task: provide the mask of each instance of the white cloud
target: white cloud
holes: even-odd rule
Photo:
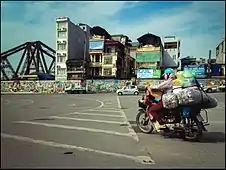
[[[215,48],[225,36],[225,2],[194,2],[186,7],[170,8],[167,10],[161,10],[157,13],[145,18],[140,17],[140,19],[126,24],[121,23],[120,18],[116,20],[115,17],[118,13],[129,8],[134,8],[143,2],[136,1],[132,2],[115,1],[105,2],[90,2],[86,1],[82,2],[62,2],[57,6],[54,5],[58,2],[34,2],[26,4],[24,12],[25,14],[22,20],[9,21],[5,20],[2,21],[1,30],[2,37],[1,42],[1,48],[4,50],[8,49],[26,41],[40,40],[52,47],[55,48],[55,18],[61,16],[68,16],[73,22],[77,23],[81,22],[86,23],[92,26],[97,25],[103,26],[111,34],[122,33],[128,35],[132,40],[136,40],[141,35],[148,32],[161,36],[174,35],[178,36],[181,40],[181,55],[184,56],[190,55],[200,57],[208,57],[208,50],[212,50],[213,57],[215,54]],[[4,4],[3,11],[6,10],[9,4]],[[216,27],[216,30],[211,30],[212,27]],[[224,28],[217,28],[221,26]],[[149,11],[143,11],[147,13]]]

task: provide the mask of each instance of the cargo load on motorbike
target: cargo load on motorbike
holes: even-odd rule
[[[181,83],[182,81],[182,86],[180,89],[173,93],[167,93],[162,96],[163,106],[165,108],[169,109],[173,109],[179,106],[184,106],[201,105],[199,106],[203,109],[207,109],[217,107],[217,101],[214,97],[210,96],[207,94],[206,93],[199,84],[195,77],[194,73],[188,71],[184,71],[181,75],[180,78]]]

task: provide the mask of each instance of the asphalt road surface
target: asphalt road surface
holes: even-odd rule
[[[137,100],[142,96],[121,96],[119,97],[114,94],[54,95],[1,95],[1,126],[2,124],[1,135],[2,145],[1,150],[2,168],[108,168],[212,168],[225,168],[225,102],[224,93],[211,94],[217,97],[220,105],[216,108],[208,110],[211,125],[208,127],[208,131],[204,136],[202,142],[186,142],[179,139],[165,138],[161,135],[149,134],[142,134],[137,128],[135,124],[135,117],[137,113]]]

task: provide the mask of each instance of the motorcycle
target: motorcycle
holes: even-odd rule
[[[169,109],[163,108],[160,112],[159,110],[158,114],[164,123],[167,128],[162,130],[164,131],[162,132],[168,133],[172,133],[179,134],[180,137],[185,140],[191,140],[198,141],[201,137],[203,133],[207,131],[208,130],[204,127],[209,125],[207,111],[203,109],[201,109],[199,105],[196,105],[192,106],[180,106],[174,109]],[[136,117],[136,123],[139,129],[144,133],[150,134],[151,133],[155,130],[154,122],[156,121],[152,116],[151,114],[148,114],[147,109],[148,106],[144,103],[142,99],[138,99],[138,106],[140,107],[138,113]],[[149,107],[157,103],[155,100],[156,96],[151,89],[151,100],[149,104]],[[202,117],[202,111],[205,115],[205,121],[203,117]]]

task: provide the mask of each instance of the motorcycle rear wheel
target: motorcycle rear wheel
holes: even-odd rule
[[[154,127],[149,117],[146,117],[146,112],[144,111],[139,111],[136,117],[136,122],[137,126],[140,130],[142,132],[148,134],[152,133],[154,129]],[[144,118],[142,120],[141,122],[140,119],[143,115]]]
[[[195,123],[197,127],[196,131],[192,130],[193,136],[189,136],[189,135],[184,133],[184,138],[182,138],[186,141],[195,141],[193,142],[198,141],[196,142],[200,141],[201,138],[203,133],[202,124],[203,126],[202,122],[200,122],[196,120],[195,119]]]

